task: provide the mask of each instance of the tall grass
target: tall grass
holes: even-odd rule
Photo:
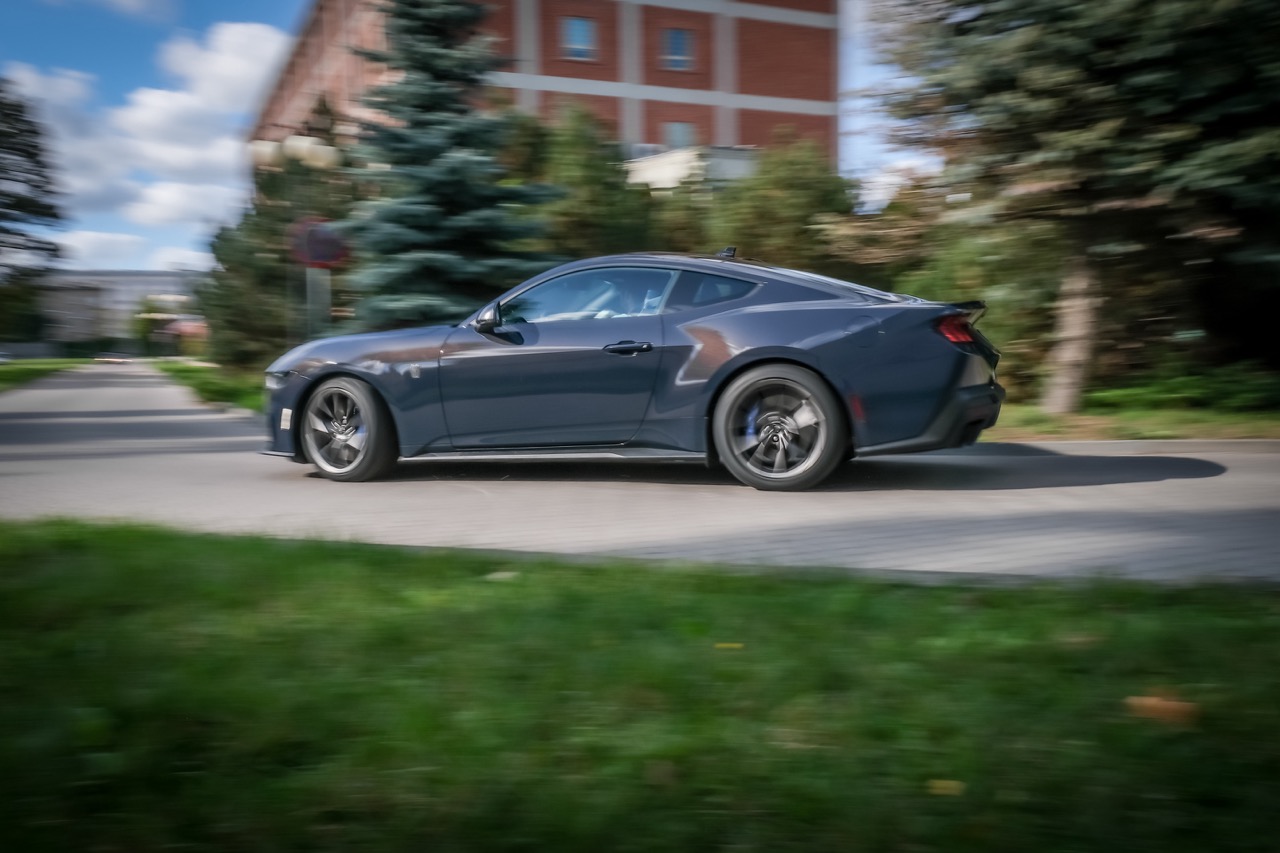
[[[87,359],[22,359],[0,365],[0,391],[23,385],[45,376],[87,363]]]
[[[157,361],[154,365],[176,381],[191,388],[201,400],[214,403],[221,403],[254,411],[262,411],[264,406],[263,374],[259,371],[233,371],[211,365],[202,365],[171,361]]]
[[[1169,589],[1103,584],[1009,588],[918,587],[829,577],[748,577],[614,565],[565,564],[373,547],[184,535],[148,529],[45,523],[0,526],[0,842],[4,850],[662,851],[1033,850],[1225,851],[1269,849],[1280,786],[1280,593],[1267,587]]]

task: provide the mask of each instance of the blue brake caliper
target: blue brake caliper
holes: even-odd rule
[[[749,441],[755,441],[757,436],[756,423],[759,414],[760,404],[758,400],[747,413],[746,436]]]

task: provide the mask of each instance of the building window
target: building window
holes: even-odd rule
[[[576,60],[594,60],[597,55],[597,40],[596,21],[588,18],[572,17],[564,17],[562,21],[561,35],[562,49],[562,54],[564,58]]]
[[[695,124],[689,122],[666,122],[663,126],[664,145],[669,149],[675,149],[692,147],[697,144]]]
[[[694,65],[694,58],[693,54],[694,44],[693,32],[687,29],[675,28],[665,28],[663,32],[662,40],[663,52],[661,59],[662,68],[668,70],[685,71],[692,70]]]

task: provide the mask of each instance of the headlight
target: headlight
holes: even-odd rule
[[[265,388],[269,391],[273,391],[278,390],[286,384],[289,374],[288,372],[269,372],[265,374],[264,381]]]

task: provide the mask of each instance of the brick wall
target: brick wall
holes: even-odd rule
[[[762,3],[765,5],[799,11],[833,14],[837,12],[837,0],[752,0],[752,2]]]
[[[750,110],[743,110],[739,112],[739,128],[742,144],[763,146],[771,143],[776,133],[783,128],[792,128],[799,137],[815,141],[834,159],[836,151],[836,119],[830,116],[814,116],[777,112]]]
[[[493,49],[498,56],[511,60],[519,59],[515,34],[516,28],[514,10],[511,0],[503,0],[499,2],[489,0],[485,3],[489,11],[484,26],[484,33],[495,38]],[[509,62],[503,68],[514,68],[514,62]]]
[[[620,75],[617,35],[617,6],[612,0],[544,0],[541,4],[541,43],[542,73],[555,76],[607,80],[618,80]],[[561,44],[562,20],[566,17],[580,17],[596,20],[597,59],[592,60],[577,60],[564,58]]]
[[[803,135],[817,139],[834,155],[836,117],[737,109],[727,137],[716,136],[716,105],[731,106],[732,93],[833,102],[836,96],[837,33],[834,29],[805,25],[806,13],[835,14],[838,0],[753,0],[754,4],[795,11],[801,23],[783,23],[740,16],[732,26],[738,71],[727,95],[716,94],[715,15],[665,6],[637,6],[637,15],[641,84],[690,90],[701,103],[691,104],[645,99],[634,114],[640,120],[627,141],[663,142],[663,124],[674,121],[693,123],[700,143],[768,144],[777,126],[792,125]],[[263,107],[253,138],[282,138],[302,127],[322,93],[341,117],[373,117],[358,101],[366,90],[388,80],[385,69],[351,54],[351,47],[384,48],[379,0],[316,0],[317,5],[309,12],[290,61]],[[525,61],[506,70],[564,78],[620,83],[623,73],[618,29],[621,19],[617,0],[539,0],[537,29],[539,67],[535,69],[519,54],[518,0],[484,0],[491,11],[484,30],[498,39],[495,48],[500,55]],[[570,101],[585,104],[617,133],[623,111],[622,99],[603,95],[570,95],[547,91],[521,97],[517,90],[499,89],[503,100],[533,108],[545,118],[554,118]],[[562,18],[581,17],[596,21],[596,58],[589,60],[567,59],[562,52]],[[693,35],[693,67],[688,71],[662,69],[663,29],[688,29]]]
[[[714,108],[706,105],[686,104],[652,101],[647,101],[644,105],[645,127],[644,131],[645,139],[659,145],[664,142],[663,125],[668,122],[683,122],[692,123],[696,129],[696,143],[701,144],[709,144],[714,142]]]
[[[697,89],[709,89],[713,88],[714,48],[712,30],[713,17],[709,14],[670,9],[663,7],[642,7],[643,59],[643,82],[647,84]],[[691,70],[668,70],[663,68],[662,57],[664,52],[663,31],[669,28],[678,28],[691,31],[693,40],[693,64]]]
[[[544,93],[540,103],[540,115],[545,121],[555,122],[568,110],[577,104],[591,111],[602,123],[607,133],[612,136],[617,136],[620,116],[620,101],[614,98],[599,96],[553,93]]]
[[[749,94],[806,99],[834,99],[836,91],[836,30],[744,19],[737,22],[738,38],[738,91]]]

